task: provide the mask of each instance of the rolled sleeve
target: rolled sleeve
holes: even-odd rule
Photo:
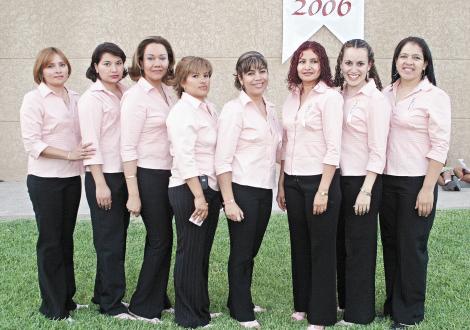
[[[121,108],[121,156],[123,162],[137,160],[139,156],[137,147],[139,142],[141,133],[143,129],[147,115],[145,106],[137,103],[133,98],[126,98],[122,101]]]
[[[173,153],[174,163],[181,179],[185,180],[199,175],[199,171],[195,159],[195,146],[197,138],[196,116],[195,112],[188,112],[187,114],[178,117],[178,122],[172,123],[172,121],[167,121],[168,133],[170,137]]]
[[[344,103],[342,96],[337,92],[326,99],[325,105],[322,109],[322,119],[323,131],[326,147],[326,153],[322,162],[328,165],[338,166],[340,159],[342,125],[343,113],[342,115],[343,101]]]
[[[243,124],[242,112],[227,105],[222,110],[218,120],[217,139],[217,143],[215,157],[215,167],[216,175],[232,171],[232,163],[237,148],[237,144],[242,130]]]
[[[386,160],[387,137],[389,132],[391,111],[391,107],[388,101],[384,97],[380,99],[372,100],[373,104],[368,114],[367,120],[368,136],[367,134],[368,154],[367,171],[373,172],[378,174],[382,174],[385,166]]]
[[[42,140],[43,115],[41,109],[33,99],[27,95],[24,99],[20,111],[20,121],[22,138],[26,152],[35,159],[38,159],[40,155],[49,145]]]
[[[429,119],[428,132],[430,139],[431,147],[430,151],[426,155],[426,157],[444,164],[446,160],[449,146],[451,127],[451,104],[448,95],[442,92],[435,96],[432,101],[429,108]]]
[[[85,93],[80,99],[78,103],[78,110],[81,134],[83,143],[92,143],[92,147],[96,148],[95,154],[89,159],[84,160],[84,165],[100,165],[104,164],[102,155],[100,139],[103,114],[102,103],[91,95]]]

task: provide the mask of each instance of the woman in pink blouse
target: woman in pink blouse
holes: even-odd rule
[[[428,256],[427,243],[435,215],[437,196],[437,187],[436,183],[446,159],[449,147],[451,120],[451,108],[449,96],[436,86],[431,51],[423,39],[416,37],[408,37],[399,42],[394,53],[392,67],[392,84],[383,90],[392,107],[391,123],[387,151],[387,161],[383,178],[383,192],[380,221],[384,260],[386,288],[386,300],[384,306],[384,314],[391,316],[394,322],[393,329],[399,329],[421,322],[424,318],[424,310]]]
[[[368,43],[360,39],[353,39],[344,44],[338,56],[335,77],[335,85],[340,87],[344,100],[343,115],[343,126],[340,165],[341,171],[341,187],[342,199],[337,238],[337,280],[339,308],[344,309],[344,320],[340,321],[340,325],[367,324],[375,319],[375,279],[378,213],[382,194],[382,182],[381,175],[385,166],[387,139],[389,129],[391,108],[388,101],[380,91],[382,87],[375,65],[374,54]]]
[[[171,107],[176,100],[173,90],[168,84],[169,79],[173,78],[175,61],[173,51],[168,41],[160,36],[152,36],[141,41],[133,57],[133,63],[129,71],[131,79],[137,82],[124,95],[121,101],[121,153],[128,192],[127,209],[135,216],[141,215],[147,232],[144,257],[136,290],[130,302],[129,311],[137,318],[152,323],[159,323],[162,311],[171,308],[171,304],[166,293],[170,267],[173,237],[172,220],[173,215],[168,196],[168,186],[172,161],[169,151],[167,130],[165,122]]]
[[[70,312],[85,305],[78,305],[72,300],[76,290],[74,272],[73,249],[73,236],[81,193],[81,185],[82,159],[87,159],[93,156],[94,150],[90,143],[81,144],[77,107],[78,94],[64,87],[71,73],[71,66],[62,51],[51,46],[40,51],[36,58],[33,71],[34,80],[39,86],[25,95],[20,112],[20,120],[22,137],[28,157],[28,172],[27,181],[28,191],[34,210],[39,234],[36,246],[39,284],[42,302],[39,311],[49,319],[64,319],[70,317]]]
[[[90,209],[94,244],[97,257],[97,267],[94,290],[93,303],[98,304],[101,313],[122,319],[134,319],[128,313],[127,307],[122,303],[126,285],[124,265],[127,230],[129,222],[129,211],[125,208],[128,195],[123,172],[120,151],[120,100],[126,88],[119,82],[127,73],[124,67],[126,57],[123,51],[115,44],[106,42],[97,46],[92,55],[91,63],[86,73],[86,77],[94,82],[79,100],[78,104],[82,141],[96,145],[96,154],[83,162],[86,167],[85,184],[87,199]]]
[[[212,67],[209,61],[199,57],[189,56],[181,59],[176,68],[174,83],[180,100],[173,106],[166,121],[171,153],[173,160],[168,192],[171,205],[175,215],[177,238],[177,244],[174,274],[175,298],[175,321],[179,326],[193,328],[208,325],[214,314],[209,313],[208,275],[209,257],[217,225],[221,203],[214,167],[214,162],[217,134],[217,113],[214,107],[206,98],[209,92]]]
[[[240,95],[224,105],[218,123],[218,132],[215,167],[223,198],[224,208],[228,221],[230,240],[230,254],[228,268],[229,291],[228,304],[231,316],[247,328],[260,328],[254,313],[266,310],[252,303],[251,288],[254,260],[260,248],[271,213],[272,203],[272,190],[275,184],[276,154],[281,142],[280,128],[274,106],[265,99],[264,93],[268,84],[268,70],[266,58],[258,52],[251,51],[240,55],[236,65],[235,87],[240,91]]]
[[[336,236],[341,197],[338,166],[340,159],[343,98],[333,87],[328,58],[322,45],[311,41],[305,41],[293,54],[288,76],[289,94],[283,106],[282,118],[284,132],[282,144],[283,148],[277,200],[280,208],[287,211],[290,231],[294,304],[295,311],[292,315],[293,320],[301,320],[307,317],[309,324],[308,329],[320,329],[336,323]]]

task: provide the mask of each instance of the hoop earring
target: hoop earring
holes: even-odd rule
[[[426,76],[425,69],[423,69],[422,72],[421,79],[422,79]]]
[[[400,77],[398,71],[396,71],[393,75],[394,78],[399,78]]]
[[[364,80],[369,81],[369,71],[367,71],[366,75],[366,79]]]

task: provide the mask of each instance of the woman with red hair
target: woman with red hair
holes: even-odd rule
[[[316,42],[306,41],[297,49],[292,57],[288,78],[288,87],[290,92],[284,104],[282,113],[283,127],[282,158],[277,200],[280,208],[287,211],[290,232],[294,305],[293,320],[309,319],[308,329],[321,329],[336,322],[336,231],[341,200],[338,165],[339,166],[341,143],[343,98],[333,87],[329,61],[324,47]]]

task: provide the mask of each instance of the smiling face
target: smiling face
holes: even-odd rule
[[[63,87],[69,76],[69,72],[68,67],[66,63],[62,57],[55,53],[51,58],[51,60],[46,64],[42,70],[42,76],[45,83],[50,86],[57,87]]]
[[[147,81],[149,81],[151,84],[160,83],[163,78],[167,73],[169,64],[169,60],[167,51],[164,45],[156,43],[152,43],[147,45],[145,49],[141,66],[143,69],[143,75]]]
[[[200,101],[204,101],[208,94],[210,89],[210,71],[202,72],[191,73],[187,76],[185,80],[181,85],[186,93],[200,100]]]
[[[256,98],[262,96],[265,91],[268,84],[268,70],[264,67],[260,67],[256,68],[252,67],[249,71],[238,76],[239,81],[247,95],[251,98]]]
[[[343,57],[341,64],[341,69],[346,83],[349,88],[355,88],[359,89],[366,84],[366,80],[367,72],[370,70],[371,66],[369,62],[367,49],[361,48],[347,47],[344,52]]]
[[[115,84],[121,80],[123,76],[124,70],[124,65],[122,60],[120,57],[113,55],[109,53],[104,53],[101,58],[98,64],[95,64],[95,69],[98,74],[101,81],[106,84]]]
[[[303,51],[299,58],[297,69],[297,73],[299,77],[303,84],[310,84],[318,82],[321,74],[321,67],[320,62],[318,56],[310,49],[306,49],[308,50]]]
[[[398,55],[398,57],[396,60],[396,67],[401,79],[406,81],[418,83],[421,80],[423,71],[426,69],[427,64],[424,60],[423,52],[420,46],[416,43],[408,42],[403,47]]]

